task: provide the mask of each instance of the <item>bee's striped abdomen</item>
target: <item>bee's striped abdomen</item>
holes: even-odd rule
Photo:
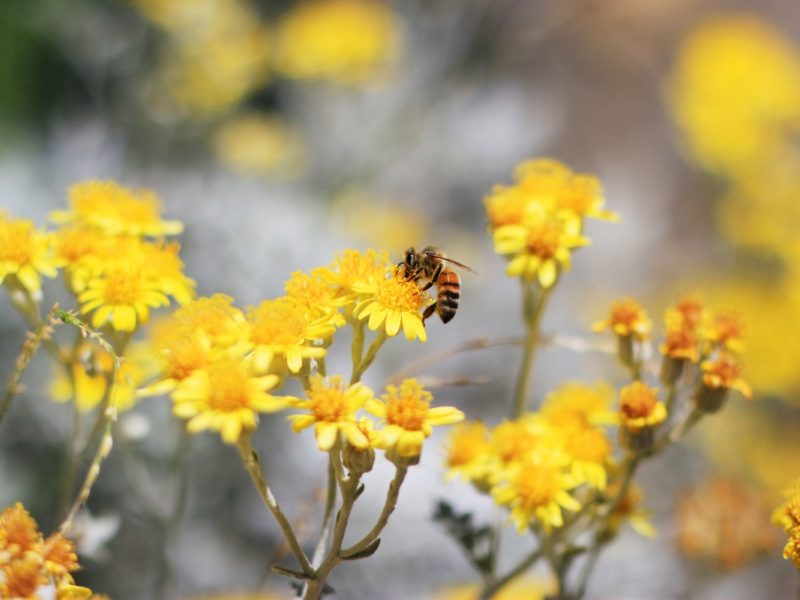
[[[437,283],[437,296],[436,311],[443,323],[449,322],[455,315],[458,308],[460,296],[460,276],[453,270],[445,268],[440,274]]]

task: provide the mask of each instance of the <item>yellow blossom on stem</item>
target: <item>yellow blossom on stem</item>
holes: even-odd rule
[[[739,391],[746,399],[752,399],[752,391],[749,385],[741,376],[744,367],[731,355],[727,354],[721,354],[718,358],[706,361],[701,364],[702,374],[702,383],[704,387],[715,390],[722,390],[733,389]]]
[[[692,362],[696,362],[700,359],[697,348],[698,344],[698,337],[693,331],[687,328],[679,328],[677,329],[667,329],[665,333],[665,337],[664,341],[659,347],[660,352],[664,355],[671,358],[681,360],[688,360]]]
[[[153,190],[131,190],[113,181],[90,180],[72,186],[68,192],[70,211],[54,211],[51,216],[52,220],[58,223],[76,223],[94,227],[110,235],[124,235],[157,237],[182,233],[183,224],[178,221],[166,221],[161,219],[161,204]]]
[[[465,481],[474,481],[480,484],[487,474],[490,448],[490,442],[487,428],[481,421],[473,421],[458,424],[453,428],[448,437],[445,464],[448,469],[444,476],[447,481],[461,476]]]
[[[323,316],[336,311],[348,301],[336,292],[336,288],[324,279],[323,269],[316,269],[310,274],[300,271],[294,272],[284,284],[284,289],[287,297],[300,304],[319,316]],[[343,318],[341,318],[337,325],[343,324]]]
[[[513,421],[504,421],[495,427],[491,433],[491,449],[492,467],[491,475],[494,480],[501,478],[508,469],[520,462],[527,460],[534,450],[542,445],[542,431],[538,429],[528,420],[517,420]]]
[[[580,234],[581,225],[579,219],[558,217],[543,211],[539,211],[535,216],[518,225],[507,225],[497,228],[493,233],[495,250],[510,259],[505,272],[512,277],[520,277],[529,281],[537,280],[545,288],[549,288],[556,282],[560,269],[566,271],[571,267],[571,250],[590,244],[589,240]]]
[[[317,317],[305,307],[289,298],[284,297],[273,300],[266,300],[248,312],[247,317],[250,326],[249,341],[256,370],[263,372],[268,369],[276,356],[286,360],[286,365],[291,373],[298,373],[304,360],[323,358],[327,352],[325,348],[314,344],[333,337],[338,321],[334,312],[322,317]]]
[[[577,481],[565,471],[565,464],[563,460],[552,459],[548,454],[545,460],[538,456],[521,464],[508,480],[495,486],[492,491],[493,498],[499,505],[508,505],[511,510],[510,518],[520,533],[526,532],[534,520],[540,521],[546,531],[563,525],[562,508],[573,511],[580,510],[580,503],[567,492],[578,485]]]
[[[783,551],[783,557],[788,560],[791,560],[795,567],[800,571],[800,479],[797,479],[785,489],[783,493],[785,500],[783,504],[774,512],[772,518],[773,522],[781,526],[788,535],[788,539]]]
[[[563,448],[570,458],[570,471],[575,481],[587,483],[594,488],[602,490],[606,488],[607,480],[607,468],[610,464],[613,448],[605,432],[599,428],[584,426],[579,426],[563,430]]]
[[[439,407],[431,408],[432,394],[423,388],[417,379],[405,379],[399,386],[389,385],[381,399],[370,399],[365,406],[367,411],[385,421],[385,427],[377,433],[375,444],[377,448],[386,450],[389,455],[395,454],[402,459],[416,458],[421,454],[423,441],[430,436],[433,426],[448,425],[464,420],[464,413],[453,407]]]
[[[740,314],[732,310],[715,311],[708,317],[706,325],[701,329],[702,336],[705,340],[725,351],[736,354],[741,353],[744,349],[743,333],[744,329],[744,324]]]
[[[657,399],[657,390],[639,381],[624,387],[620,392],[620,406],[618,415],[620,423],[624,428],[634,432],[660,424],[666,419],[667,413],[665,405]]]
[[[642,340],[648,338],[651,332],[652,323],[644,310],[634,298],[625,298],[613,302],[609,316],[606,320],[595,323],[592,327],[594,331],[602,331],[609,328],[618,336],[623,337],[632,336]]]
[[[337,297],[342,297],[349,301],[357,298],[360,293],[355,288],[366,286],[370,289],[391,274],[391,267],[388,257],[383,253],[379,253],[373,250],[368,250],[362,253],[353,249],[347,249],[335,258],[330,265],[317,271],[320,277],[334,287]]]
[[[57,276],[57,269],[63,263],[53,250],[51,235],[37,230],[32,221],[21,219],[10,219],[4,212],[0,211],[0,283],[15,283],[31,294],[39,294],[41,287],[41,275],[51,278]]]
[[[226,358],[195,371],[180,384],[172,394],[174,415],[188,420],[187,429],[192,433],[208,430],[218,431],[225,443],[236,444],[244,430],[251,431],[258,425],[258,412],[276,412],[288,407],[292,398],[271,396],[268,392],[279,386],[280,380],[276,375],[257,376],[251,373],[243,361]]]
[[[369,437],[359,427],[356,414],[373,395],[368,387],[360,383],[346,386],[340,377],[336,376],[326,379],[319,375],[310,377],[309,387],[306,392],[307,400],[298,400],[293,407],[308,410],[309,414],[292,415],[288,417],[292,424],[292,430],[298,432],[313,425],[319,449],[327,452],[334,446],[341,432],[349,444],[358,449],[367,449],[370,445]]]
[[[599,382],[593,386],[578,382],[568,382],[562,384],[545,398],[540,412],[549,422],[559,426],[574,425],[612,425],[617,423],[617,416],[611,407],[614,393],[610,385],[604,382]]]
[[[422,342],[428,340],[420,311],[426,307],[430,300],[429,294],[421,291],[419,286],[415,281],[406,279],[397,273],[390,277],[370,283],[361,283],[354,285],[354,289],[365,296],[355,308],[354,313],[359,320],[368,319],[368,327],[373,331],[380,329],[390,336],[394,336],[402,329],[407,339],[412,340],[417,338]]]
[[[619,222],[619,216],[614,212],[603,209],[604,199],[602,185],[596,177],[584,174],[575,174],[564,186],[556,196],[555,208],[557,212],[562,212],[572,216],[576,216],[580,218],[591,217],[601,220]]]

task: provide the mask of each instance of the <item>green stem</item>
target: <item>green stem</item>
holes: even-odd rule
[[[291,550],[306,575],[314,578],[315,572],[301,546],[289,521],[278,504],[268,485],[260,466],[259,456],[252,447],[251,432],[244,432],[238,443],[238,447],[243,464],[266,506],[270,510],[282,531]]]
[[[350,380],[351,384],[357,381],[357,370],[361,362],[363,353],[366,321],[362,320],[356,320],[353,324],[353,339],[351,349],[351,355],[352,371]]]
[[[367,370],[374,360],[379,350],[388,337],[384,330],[380,330],[365,354],[354,369],[353,372],[350,383],[351,385],[357,383],[361,378],[364,372]]]
[[[396,465],[396,471],[395,476],[389,486],[385,502],[381,514],[373,527],[362,539],[352,546],[341,551],[340,556],[345,559],[362,551],[376,540],[388,522],[389,518],[396,507],[400,489],[407,473],[407,467]]]
[[[523,349],[523,354],[519,372],[516,383],[511,415],[513,419],[519,418],[525,410],[527,390],[540,336],[539,331],[539,326],[550,292],[549,288],[545,289],[533,286],[539,285],[523,281],[523,314],[527,333]]]
[[[488,600],[494,596],[497,592],[514,579],[521,575],[537,562],[543,556],[543,548],[541,547],[536,549],[523,558],[517,565],[504,575],[487,583],[481,591],[479,596],[479,600]]]
[[[327,478],[327,493],[322,525],[319,541],[312,556],[312,564],[315,568],[319,566],[323,558],[326,546],[332,530],[334,509],[337,495],[337,475],[333,456],[329,454],[329,460]]]

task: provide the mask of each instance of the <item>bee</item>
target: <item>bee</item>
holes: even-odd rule
[[[445,264],[448,263],[474,273],[471,268],[447,257],[433,246],[427,246],[418,252],[412,247],[406,250],[403,261],[398,264],[398,270],[406,280],[412,280],[421,284],[420,291],[425,291],[435,285],[437,293],[437,298],[435,302],[426,308],[423,314],[423,324],[435,311],[444,324],[448,322],[455,316],[459,304],[460,294],[460,278],[457,272]]]

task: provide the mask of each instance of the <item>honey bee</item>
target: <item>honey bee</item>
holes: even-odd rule
[[[474,272],[471,268],[447,257],[433,246],[427,246],[418,252],[412,247],[407,249],[403,261],[398,264],[398,270],[406,280],[412,280],[421,284],[420,291],[425,291],[435,285],[437,293],[437,298],[435,302],[426,308],[423,314],[423,322],[436,311],[443,323],[449,322],[455,315],[459,304],[460,294],[460,277],[456,271],[448,267],[445,263],[449,263],[468,271]]]

